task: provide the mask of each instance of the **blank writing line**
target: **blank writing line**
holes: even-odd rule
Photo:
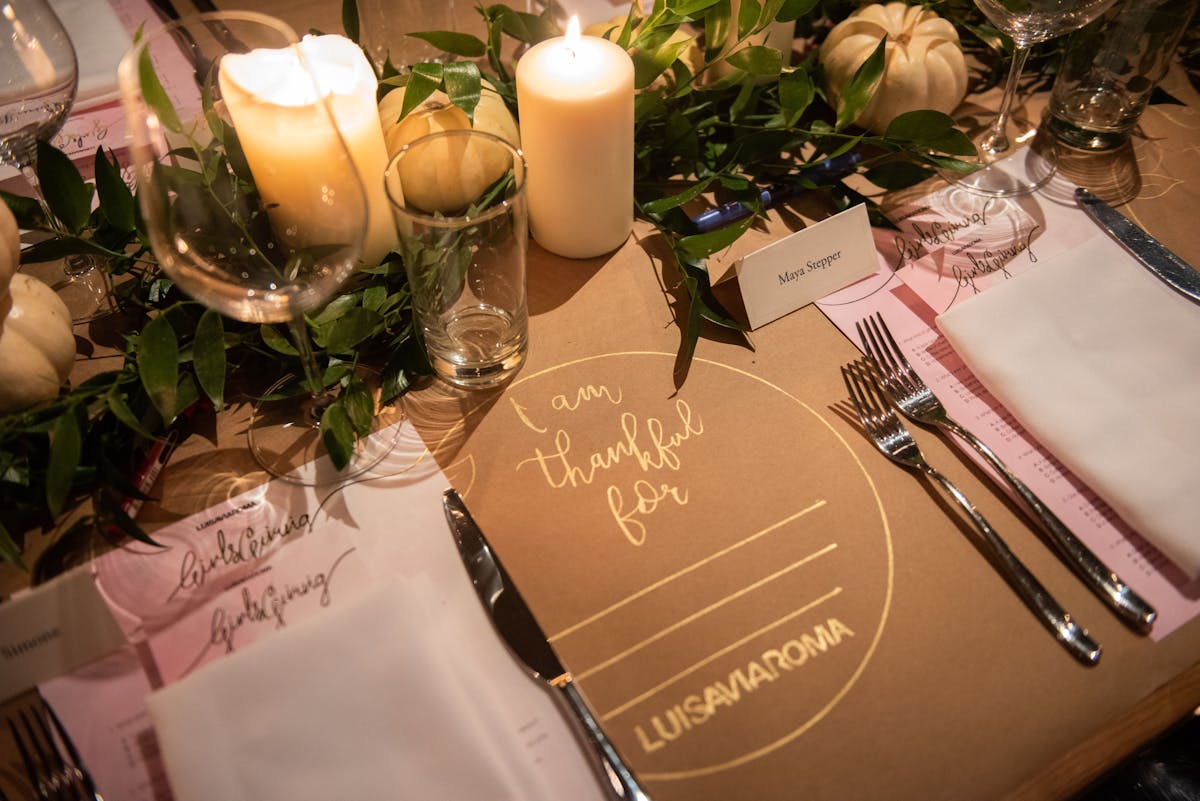
[[[809,611],[841,593],[842,587],[835,587],[832,591],[821,597],[777,620],[766,625],[733,643],[719,650],[679,672],[652,688],[601,716],[601,721],[608,721],[713,661],[731,652],[764,633]]]
[[[838,544],[832,543],[823,548],[797,561],[722,598],[642,640],[632,646],[589,669],[575,675],[576,680],[582,680],[611,666],[648,645],[693,622],[704,615],[721,607],[732,601],[749,593],[811,561],[834,550]]]
[[[552,643],[577,631],[641,597],[761,537],[827,504],[826,500],[819,500],[806,508],[757,532],[742,540],[733,544],[638,591],[581,621],[549,637],[548,641]]]

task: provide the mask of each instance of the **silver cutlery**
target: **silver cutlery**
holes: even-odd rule
[[[96,790],[93,780],[84,768],[76,748],[53,710],[39,695],[35,703],[12,714],[6,722],[17,749],[27,777],[34,791],[37,801],[104,801]]]
[[[954,434],[981,454],[1011,488],[1066,562],[1086,584],[1128,624],[1142,633],[1148,632],[1157,616],[1156,611],[1089,549],[1005,463],[980,439],[949,416],[943,404],[915,371],[896,342],[881,315],[877,313],[855,324],[863,347],[876,366],[886,393],[905,416],[918,423],[936,427]]]
[[[1160,280],[1194,302],[1200,302],[1200,273],[1134,222],[1085,189],[1076,187],[1075,194],[1078,205],[1093,221],[1103,228]]]
[[[575,718],[596,758],[600,772],[612,797],[621,801],[651,801],[632,772],[605,734],[577,688],[570,672],[565,669],[531,612],[455,489],[447,489],[443,496],[444,512],[464,565],[482,604],[495,628],[510,650],[532,676],[554,690]]]
[[[916,442],[890,405],[878,383],[873,367],[863,359],[842,367],[842,375],[852,403],[865,430],[873,444],[888,458],[926,477],[945,491],[963,510],[979,534],[986,553],[1001,574],[1017,593],[1019,597],[1067,651],[1085,665],[1095,665],[1099,660],[1102,648],[1055,600],[1011,550],[1005,542],[957,486],[927,463]]]

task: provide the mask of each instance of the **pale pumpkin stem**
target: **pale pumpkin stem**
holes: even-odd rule
[[[1019,79],[1030,51],[1029,47],[1015,47],[1004,91],[996,117],[987,132],[979,142],[980,155],[989,163],[1008,151],[1011,146],[1006,134],[1006,130],[1015,97]]]

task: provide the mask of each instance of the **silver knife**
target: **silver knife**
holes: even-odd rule
[[[1104,228],[1159,279],[1193,301],[1200,302],[1200,273],[1121,213],[1083,188],[1075,188],[1075,197],[1081,208],[1096,222]]]
[[[588,744],[594,752],[601,775],[613,797],[622,801],[651,801],[604,733],[577,688],[570,673],[566,670],[548,642],[547,638],[455,489],[447,489],[443,496],[444,511],[466,570],[491,621],[511,652],[533,676],[555,690],[576,719]]]

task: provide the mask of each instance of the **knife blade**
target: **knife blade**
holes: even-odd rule
[[[1083,188],[1075,188],[1075,195],[1077,202],[1084,212],[1119,242],[1153,274],[1169,286],[1195,302],[1200,302],[1200,273],[1124,215]]]
[[[556,692],[576,721],[586,742],[592,751],[599,774],[613,798],[623,801],[651,801],[633,774],[603,731],[575,684],[571,673],[564,667],[535,618],[456,490],[450,488],[443,493],[444,512],[464,566],[486,613],[509,650],[531,675]]]

